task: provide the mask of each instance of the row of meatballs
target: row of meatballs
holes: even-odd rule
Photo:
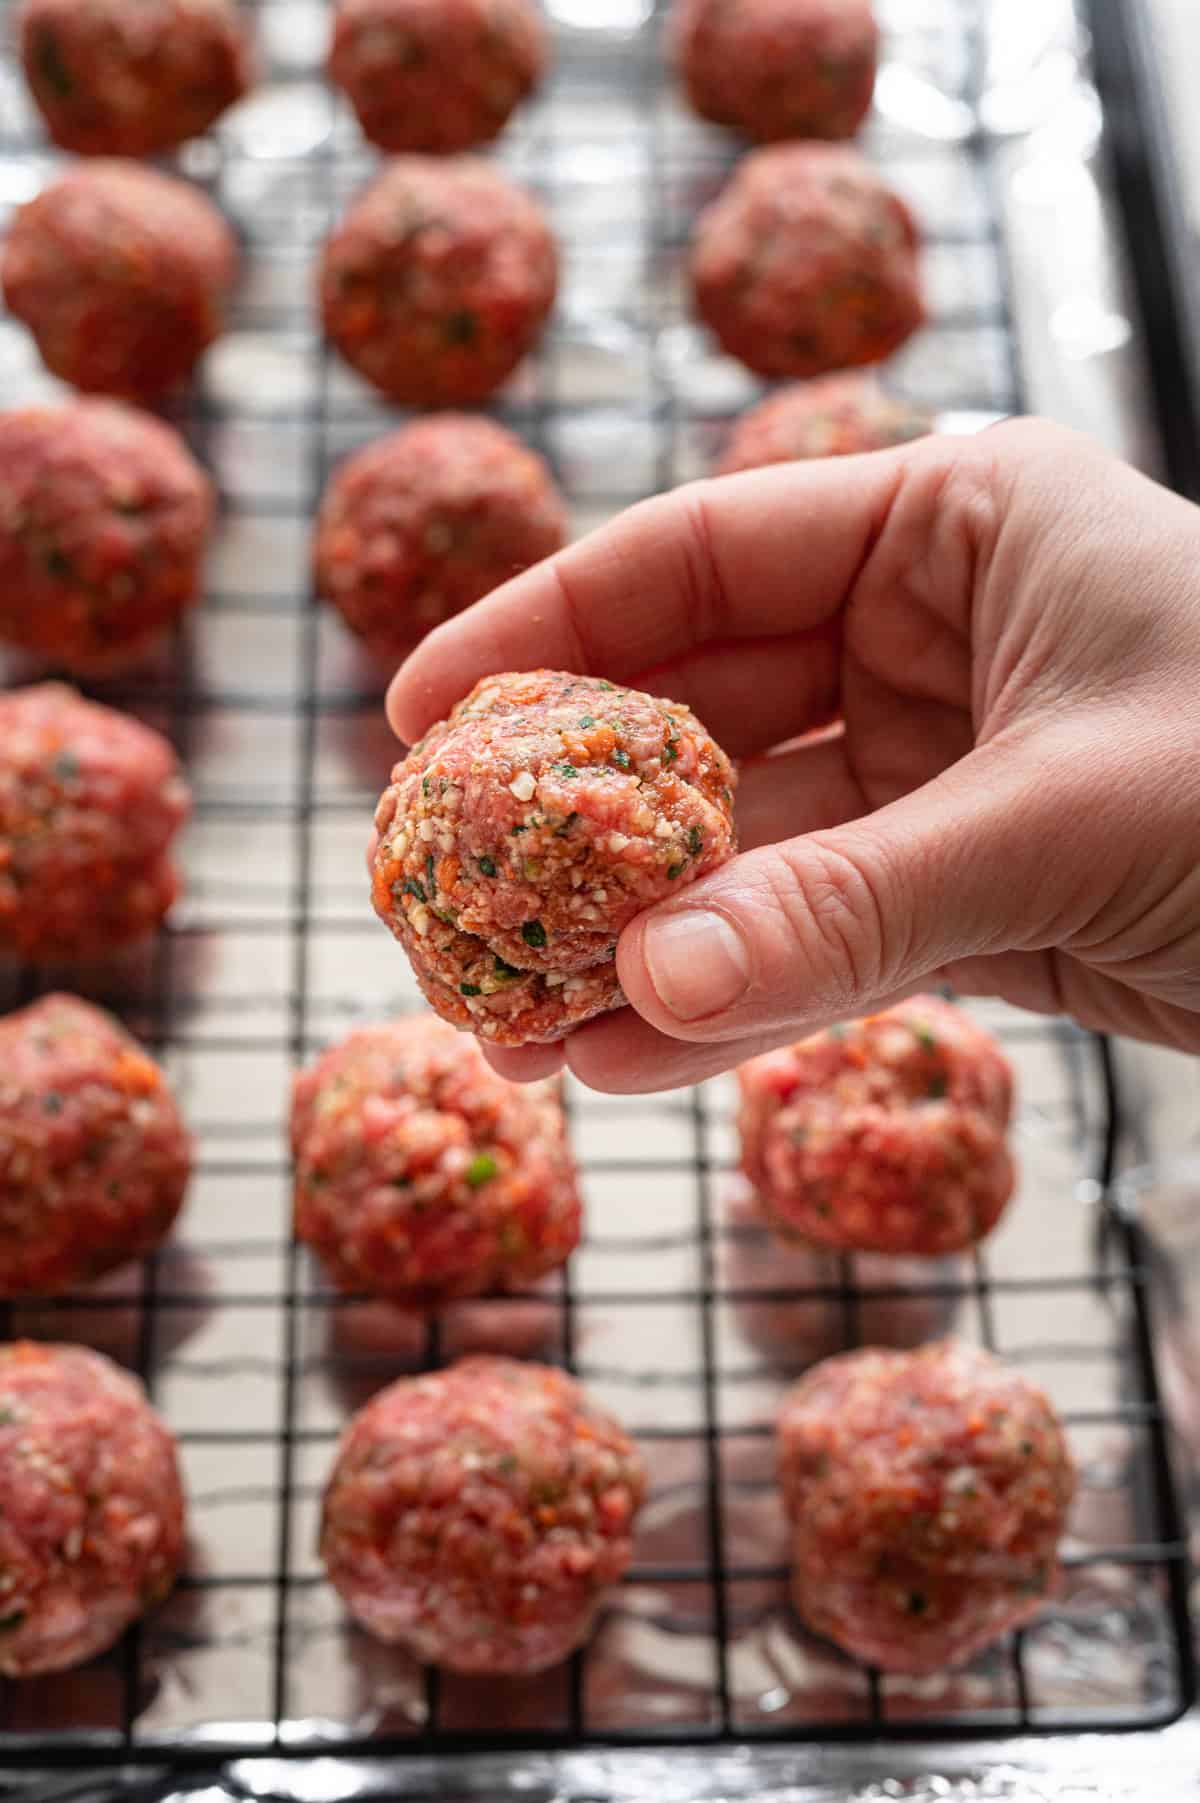
[[[536,200],[493,165],[473,157],[441,159],[410,155],[393,158],[353,201],[324,244],[317,285],[326,335],[356,371],[392,400],[415,408],[475,404],[500,388],[538,340],[556,298],[559,258],[551,227]],[[924,320],[918,229],[906,205],[852,146],[803,142],[763,148],[746,157],[696,225],[689,259],[695,307],[726,350],[762,376],[805,378],[886,359]],[[78,389],[152,401],[184,380],[222,328],[239,261],[234,236],[219,212],[197,187],[131,161],[103,159],[74,165],[16,211],[3,253],[3,290],[10,312],[27,325],[49,370]]]
[[[64,149],[86,155],[148,156],[173,149],[206,130],[253,85],[254,57],[233,0],[24,0],[18,19],[20,51],[29,88],[53,139]],[[384,150],[451,153],[489,142],[543,78],[549,61],[548,33],[532,0],[336,0],[328,65],[330,77],[349,97],[365,135]],[[690,101],[701,115],[760,140],[850,137],[871,104],[880,42],[869,0],[717,0],[676,0],[669,23],[674,57]]]
[[[485,1356],[390,1386],[350,1423],[327,1485],[320,1545],[330,1578],[364,1626],[422,1658],[464,1671],[529,1672],[561,1659],[587,1636],[606,1590],[627,1571],[646,1475],[631,1440],[561,1371]],[[949,1342],[907,1354],[867,1351],[820,1364],[787,1396],[779,1421],[779,1480],[791,1524],[794,1602],[809,1625],[859,1657],[908,1672],[953,1665],[1037,1609],[1052,1587],[1074,1476],[1063,1435],[1044,1396],[982,1353]],[[431,1016],[356,1032],[297,1078],[293,1106],[297,1228],[321,1253],[339,1285],[429,1307],[450,1297],[523,1288],[567,1257],[579,1236],[579,1201],[556,1088],[513,1089],[489,1070],[476,1044]],[[999,1049],[947,1005],[924,998],[792,1048],[785,1096],[780,1053],[743,1070],[742,1154],[775,1222],[821,1243],[936,1252],[980,1235],[1005,1201],[1012,1170],[1001,1150],[1009,1080]],[[57,1669],[98,1652],[168,1587],[183,1557],[183,1499],[170,1438],[130,1379],[81,1349],[20,1346],[0,1350],[0,1669],[13,1676]],[[91,1276],[159,1241],[179,1206],[187,1176],[188,1141],[160,1071],[114,1022],[74,998],[51,997],[3,1022],[2,1158],[8,1293],[48,1292]],[[990,1128],[991,1194],[963,1183]]]
[[[0,414],[0,641],[76,675],[96,679],[138,666],[201,592],[204,556],[216,513],[212,482],[173,428],[145,412],[111,400],[85,399],[63,406],[23,408]],[[315,524],[312,549],[314,586],[383,666],[399,663],[430,630],[566,544],[567,507],[543,459],[506,429],[481,415],[445,413],[426,417],[375,440],[343,462],[328,482]],[[785,389],[746,414],[729,440],[721,466],[725,473],[783,461],[880,448],[921,435],[932,423],[865,377],[842,374]]]
[[[647,1471],[630,1436],[561,1369],[483,1354],[427,1375],[400,1379],[371,1399],[345,1430],[325,1491],[319,1546],[328,1575],[357,1620],[375,1636],[453,1671],[529,1674],[563,1660],[590,1635],[607,1593],[629,1571]],[[786,1396],[777,1424],[779,1483],[790,1525],[794,1605],[810,1627],[857,1657],[891,1670],[921,1673],[952,1667],[1036,1613],[1058,1580],[1059,1545],[1076,1480],[1062,1429],[1042,1392],[984,1352],[949,1340],[906,1353],[869,1349],[817,1364]],[[66,1669],[98,1654],[168,1592],[186,1560],[186,1503],[173,1439],[135,1379],[98,1354],[77,1346],[13,1342],[0,1348],[0,1674],[18,1678]]]

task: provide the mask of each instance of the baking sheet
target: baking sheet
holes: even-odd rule
[[[224,511],[203,610],[144,680],[105,692],[172,734],[186,758],[198,808],[183,851],[188,891],[160,945],[83,983],[161,1048],[200,1141],[201,1164],[182,1232],[143,1277],[128,1272],[76,1304],[12,1311],[11,1331],[82,1339],[146,1369],[156,1401],[180,1436],[192,1506],[192,1566],[171,1603],[114,1655],[73,1677],[0,1689],[0,1731],[10,1752],[95,1735],[100,1745],[223,1751],[393,1743],[417,1750],[514,1735],[553,1742],[859,1735],[882,1715],[899,1730],[1162,1718],[1179,1699],[1160,1565],[1137,1555],[1157,1533],[1144,1401],[1128,1351],[1125,1285],[1096,1275],[1105,1102],[1093,1047],[1073,1031],[982,1006],[1019,1066],[1022,1194],[980,1267],[910,1267],[779,1254],[749,1221],[733,1162],[730,1083],[655,1100],[572,1095],[592,1226],[566,1287],[529,1301],[450,1309],[436,1329],[332,1297],[287,1240],[288,1180],[282,1131],[289,1071],[335,1034],[418,1000],[402,957],[370,915],[360,863],[370,808],[392,760],[377,676],[307,593],[308,519],[328,467],[396,419],[320,346],[308,305],[309,265],[330,218],[374,163],[319,76],[328,9],[305,0],[263,0],[253,9],[271,80],[178,163],[211,191],[242,232],[247,258],[234,318],[179,420],[220,481]],[[525,1683],[436,1682],[350,1627],[313,1555],[318,1492],[345,1414],[400,1370],[481,1345],[573,1360],[590,1387],[643,1438],[653,1481],[633,1568],[586,1659]],[[1068,1416],[1084,1475],[1063,1599],[1014,1657],[1002,1646],[951,1678],[877,1681],[801,1631],[786,1609],[782,1526],[770,1483],[769,1424],[782,1387],[812,1359],[861,1337],[908,1343],[948,1329],[995,1344],[1045,1385]],[[1100,119],[1070,7],[969,0],[887,0],[888,58],[867,143],[924,221],[934,324],[895,361],[894,380],[952,430],[971,430],[1022,404],[1022,350],[1032,401],[1150,463],[1154,455],[1097,157]],[[553,83],[504,138],[500,160],[545,198],[566,251],[564,290],[551,337],[495,408],[553,460],[580,532],[643,494],[705,472],[729,418],[758,391],[688,318],[681,263],[691,219],[727,174],[734,145],[686,115],[662,70],[651,0],[552,0],[559,63]],[[0,202],[23,200],[50,171],[10,65],[0,77]],[[0,321],[0,379],[12,404],[54,392],[20,329]]]

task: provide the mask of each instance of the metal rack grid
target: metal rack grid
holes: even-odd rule
[[[353,1023],[419,1002],[402,960],[370,917],[359,872],[367,815],[392,758],[376,679],[306,591],[307,524],[331,463],[394,419],[325,352],[307,309],[307,266],[333,212],[372,167],[349,119],[318,78],[326,0],[256,0],[270,81],[217,135],[183,153],[183,171],[209,187],[244,235],[247,269],[232,325],[179,419],[220,480],[226,509],[204,609],[147,677],[95,692],[166,729],[187,761],[198,804],[184,853],[188,894],[153,949],[70,980],[121,1013],[164,1056],[199,1141],[199,1169],[183,1231],[159,1257],[75,1299],[7,1310],[3,1332],[84,1340],[139,1369],[181,1443],[192,1508],[193,1559],[173,1599],[108,1658],[71,1677],[0,1686],[0,1755],[48,1764],[153,1755],[192,1765],[248,1752],[389,1751],[941,1736],[1149,1726],[1177,1715],[1192,1691],[1182,1546],[1148,1336],[1139,1231],[1103,1201],[1116,1136],[1116,1099],[1104,1047],[1071,1029],[985,1008],[1021,1075],[1023,1194],[984,1256],[932,1266],[780,1252],[746,1216],[737,1192],[729,1083],[663,1099],[571,1097],[590,1210],[589,1238],[567,1274],[538,1295],[451,1308],[430,1325],[330,1291],[287,1235],[288,1177],[281,1130],[289,1072]],[[566,1360],[639,1436],[652,1474],[633,1567],[591,1648],[540,1680],[485,1684],[424,1671],[350,1627],[316,1567],[312,1540],[320,1484],[346,1413],[390,1377],[480,1346]],[[805,1634],[786,1609],[785,1544],[770,1472],[770,1420],[783,1385],[819,1355],[873,1339],[909,1345],[949,1328],[992,1346],[1044,1381],[1065,1415],[1085,1475],[1061,1597],[1036,1626],[944,1680],[882,1679]],[[554,330],[495,410],[555,463],[581,529],[644,493],[699,473],[751,386],[688,322],[680,267],[690,219],[728,170],[729,143],[685,116],[661,70],[661,0],[553,0],[559,55],[554,83],[504,138],[502,161],[545,197],[565,246],[567,280]],[[980,99],[983,0],[896,0],[882,9],[901,83],[921,80],[941,136],[879,121],[868,141],[925,221],[935,322],[896,367],[915,400],[983,417],[1015,408],[1019,386]],[[0,77],[0,199],[23,199],[48,168],[11,69]],[[12,401],[51,391],[20,331],[0,323],[0,370]],[[16,972],[4,999],[13,1005],[57,978]]]

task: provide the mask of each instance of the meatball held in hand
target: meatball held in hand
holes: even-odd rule
[[[547,33],[535,0],[363,0],[338,0],[329,68],[331,77],[348,95],[365,136],[387,151],[457,152],[494,139],[516,107],[541,80],[548,58]]]
[[[21,54],[26,78],[52,138],[64,149],[87,155],[149,156],[169,150],[204,131],[246,91],[250,77],[248,48],[236,5],[230,0],[25,0],[19,20]]]
[[[219,334],[236,267],[236,248],[229,226],[205,196],[189,184],[133,162],[100,160],[71,167],[17,211],[7,237],[0,267],[6,306],[32,333],[44,362],[53,374],[79,389],[133,399],[153,399],[187,379],[203,351]]]
[[[1006,1138],[1012,1107],[1012,1070],[996,1042],[960,1010],[933,997],[921,996],[751,1060],[739,1068],[741,1161],[773,1226],[781,1233],[834,1249],[939,1257],[975,1244],[994,1228],[1014,1188],[1014,1167]]]
[[[191,1165],[191,1143],[163,1072],[116,1020],[84,1001],[68,995],[51,995],[0,1020],[0,1297],[51,1295],[72,1289],[158,1248],[173,1225],[185,1195]]]
[[[420,1306],[528,1286],[566,1261],[579,1240],[581,1208],[557,1084],[511,1085],[492,1072],[477,1044],[434,1016],[418,1016],[360,1030],[329,1050],[296,1080],[292,1109],[296,1235],[315,1248],[340,1286]]]
[[[377,811],[372,895],[376,910],[408,952],[423,993],[442,1018],[501,1045],[556,1042],[577,1024],[623,1004],[615,968],[616,938],[635,915],[720,865],[734,853],[733,766],[686,707],[597,679],[544,670],[487,677],[398,764]]]
[[[676,59],[692,106],[705,117],[761,141],[795,138],[840,139],[854,135],[870,107],[875,79],[879,35],[870,0],[738,0],[675,0],[672,23]]]
[[[723,475],[795,460],[865,453],[905,444],[934,430],[931,418],[887,392],[872,376],[839,373],[786,387],[747,411],[735,424],[716,472]]]
[[[422,1661],[469,1673],[524,1674],[559,1663],[588,1637],[607,1590],[623,1576],[631,1559],[633,1522],[646,1489],[642,1462],[631,1440],[562,1370],[486,1355],[463,1360],[448,1370],[399,1381],[375,1397],[354,1419],[343,1438],[324,1501],[321,1553],[330,1579],[363,1626],[382,1640],[404,1644]]]
[[[802,142],[758,150],[743,159],[720,196],[699,218],[692,244],[691,271],[696,310],[728,353],[765,378],[807,377],[884,360],[917,330],[924,320],[916,225],[904,201],[887,187],[869,163],[851,147]]]
[[[146,935],[161,922],[175,898],[179,883],[170,855],[171,841],[189,813],[189,793],[171,746],[158,733],[125,715],[85,700],[65,685],[46,683],[0,695],[0,950],[45,962],[101,955]]]
[[[564,545],[567,511],[543,460],[505,429],[483,417],[447,414],[419,420],[365,447],[342,465],[326,490],[316,528],[314,558],[317,587],[377,657],[399,663],[428,631]]]
[[[196,597],[202,556],[214,512],[213,487],[178,435],[160,420],[115,402],[85,400],[60,408],[26,408],[0,415],[0,638],[82,675],[113,671],[136,661]]]
[[[147,1402],[141,1384],[101,1355],[81,1347],[20,1342],[0,1346],[0,1572],[0,1674],[12,1679],[63,1671],[89,1660],[112,1645],[132,1622],[167,1594],[175,1579],[184,1553],[184,1500],[172,1437]]]
[[[1036,1386],[982,1351],[949,1340],[909,1352],[868,1349],[831,1358],[811,1370],[786,1397],[778,1422],[779,1480],[791,1524],[794,1604],[808,1625],[856,1657],[888,1671],[921,1674],[960,1666],[984,1645],[1035,1616],[1058,1578],[1058,1548],[1074,1493],[1075,1471],[1063,1432],[1049,1401]]]
[[[351,206],[326,243],[320,269],[320,303],[326,332],[351,367],[394,400],[416,408],[481,402],[506,381],[536,341],[553,305],[557,286],[557,252],[546,218],[534,200],[496,169],[478,158],[440,159],[409,154],[391,161]]]

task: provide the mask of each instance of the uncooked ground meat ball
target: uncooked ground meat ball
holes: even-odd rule
[[[677,0],[672,19],[675,55],[692,106],[703,116],[761,141],[794,138],[840,139],[852,136],[869,110],[874,87],[879,37],[870,0],[733,0]]]
[[[342,1288],[375,1293],[418,1305],[526,1286],[564,1263],[579,1241],[581,1209],[557,1084],[511,1085],[492,1072],[476,1042],[431,1015],[360,1029],[325,1054],[295,1082],[291,1125],[295,1164],[296,1235],[314,1247]]]
[[[501,1044],[557,1041],[574,1025],[623,1003],[613,963],[618,935],[635,915],[723,863],[737,849],[732,814],[734,774],[728,759],[686,707],[597,679],[547,670],[487,677],[395,769],[376,816],[379,841],[374,863],[373,905],[409,953],[425,996],[443,1018]]]
[[[804,377],[883,360],[924,322],[916,227],[908,208],[854,149],[823,143],[773,145],[744,158],[720,196],[700,217],[693,240],[691,270],[697,310],[727,351],[764,377]]]
[[[59,1671],[81,1664],[114,1644],[126,1627],[166,1594],[177,1576],[184,1545],[184,1503],[172,1437],[147,1402],[141,1384],[100,1355],[78,1346],[17,1343],[0,1346],[0,1673],[12,1679]]]
[[[79,153],[138,157],[166,151],[205,131],[245,90],[249,83],[248,53],[236,6],[229,0],[24,0],[19,23],[21,52],[26,78],[52,138],[65,149]]]
[[[630,1565],[633,1522],[646,1488],[642,1461],[626,1433],[561,1370],[495,1357],[473,1357],[442,1372],[401,1380],[379,1394],[356,1416],[343,1438],[324,1504],[321,1551],[329,1577],[362,1625],[382,1640],[404,1643],[420,1660],[463,1672],[516,1674],[533,1672],[559,1662],[587,1638],[605,1594]]]
[[[863,453],[904,444],[933,431],[932,419],[884,390],[872,376],[836,374],[783,388],[743,415],[733,428],[717,472],[724,474],[795,460]]]
[[[949,1340],[909,1352],[870,1349],[835,1357],[815,1367],[789,1392],[778,1421],[780,1484],[791,1523],[794,1603],[805,1622],[852,1654],[891,1672],[926,1673],[959,1666],[995,1637],[1033,1618],[1058,1579],[1057,1551],[1075,1489],[1075,1470],[1060,1424],[1042,1391],[986,1353]]]
[[[456,152],[495,138],[515,108],[541,80],[548,58],[547,34],[534,0],[338,0],[329,68],[331,77],[348,95],[365,135],[387,151]]]
[[[337,606],[345,621],[379,657],[398,663],[428,631],[563,545],[566,535],[566,509],[543,460],[510,433],[485,418],[447,414],[418,421],[369,445],[342,465],[326,491],[317,523],[314,560],[318,591]]]
[[[169,854],[170,842],[189,812],[189,794],[170,745],[158,733],[121,713],[86,701],[65,685],[44,684],[0,695],[0,948],[34,959],[55,960],[102,954],[157,927],[176,896],[179,883]]]
[[[91,400],[59,408],[27,408],[0,415],[0,638],[82,674],[109,671],[135,661],[196,596],[201,559],[214,511],[213,487],[176,432],[155,418],[118,403]]]
[[[416,407],[466,404],[483,400],[506,380],[535,342],[552,307],[557,285],[557,253],[546,219],[534,200],[493,167],[478,159],[405,156],[392,161],[352,205],[325,245],[320,276],[320,300],[326,331],[349,364],[394,400]]]
[[[31,330],[45,364],[56,376],[80,389],[135,399],[153,398],[186,379],[203,351],[219,333],[237,262],[233,234],[211,203],[191,185],[133,162],[100,160],[68,169],[16,213],[4,248],[2,271],[4,298],[11,312]]]
[[[0,1020],[0,1296],[47,1295],[74,1288],[158,1247],[172,1226],[184,1197],[191,1165],[190,1140],[162,1071],[116,1020],[79,998],[54,994]]]
[[[933,997],[921,996],[749,1061],[739,1069],[742,1163],[771,1222],[781,1232],[836,1249],[936,1257],[973,1245],[993,1229],[1013,1191],[1014,1169],[1006,1138],[1012,1107],[1012,1070],[995,1040],[961,1011]]]

